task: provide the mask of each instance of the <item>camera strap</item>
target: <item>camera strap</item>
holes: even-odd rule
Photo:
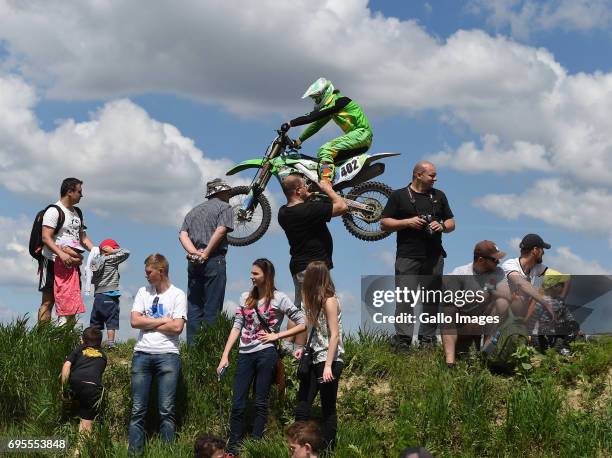
[[[409,194],[409,199],[414,208],[417,215],[421,214],[418,209],[416,205],[416,200],[412,192],[411,187],[412,182],[407,186],[408,196]],[[432,187],[432,191],[430,191],[428,195],[431,203],[431,211],[432,217],[435,217],[435,205],[437,202],[437,200],[434,200],[434,192]]]

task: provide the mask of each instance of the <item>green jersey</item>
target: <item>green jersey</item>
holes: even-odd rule
[[[326,124],[332,119],[342,130],[345,134],[360,129],[367,131],[371,136],[372,130],[368,119],[361,107],[355,102],[347,97],[343,96],[337,89],[325,100],[320,108],[304,116],[295,119],[290,122],[290,126],[297,126],[306,124],[310,124],[302,133],[299,137],[300,141],[304,141],[316,133]]]

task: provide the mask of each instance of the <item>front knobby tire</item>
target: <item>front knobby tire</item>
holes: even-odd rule
[[[246,198],[250,190],[250,186],[238,186],[231,189],[229,202],[232,207],[233,213],[234,230],[227,235],[228,245],[237,246],[246,246],[252,244],[261,238],[268,229],[271,221],[271,206],[266,196],[262,193],[257,196],[256,203],[252,214],[243,214],[241,211],[242,204]]]
[[[366,182],[358,185],[351,189],[345,197],[347,198],[369,206],[371,211],[360,214],[360,210],[351,209],[342,217],[344,225],[349,233],[360,240],[367,241],[377,241],[388,237],[391,233],[382,231],[380,227],[380,221],[384,207],[392,193],[392,188],[383,183],[377,182]]]

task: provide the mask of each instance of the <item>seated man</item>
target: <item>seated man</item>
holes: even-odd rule
[[[535,285],[539,278],[546,274],[547,266],[543,264],[544,249],[550,249],[551,245],[547,243],[537,234],[526,234],[520,243],[520,255],[518,258],[508,259],[502,263],[501,267],[504,271],[512,294],[511,305],[511,309],[514,315],[520,317],[526,317],[529,303],[532,299],[544,306],[554,319],[554,312],[552,302],[538,291]]]
[[[452,323],[442,326],[442,338],[445,354],[446,363],[449,368],[454,367],[458,341],[461,345],[461,351],[466,352],[471,344],[475,342],[476,350],[480,350],[480,341],[483,331],[488,336],[492,335],[493,322],[486,328],[479,324],[470,324],[472,320],[478,323],[480,317],[498,317],[497,322],[501,323],[509,307],[510,291],[503,271],[498,265],[500,261],[506,254],[498,249],[494,242],[483,240],[475,245],[473,262],[455,269],[445,279],[445,289],[455,292],[456,301],[453,305],[445,307],[445,314],[452,316]],[[465,297],[465,291],[480,292],[471,296],[475,299],[459,299],[457,292],[462,292],[461,297]],[[458,323],[460,317],[468,316],[477,317],[470,320],[465,319],[466,323]]]
[[[348,157],[366,152],[372,144],[372,130],[368,119],[360,106],[348,97],[342,95],[339,90],[335,90],[333,84],[325,78],[319,78],[306,91],[302,98],[311,97],[315,103],[315,108],[312,112],[294,119],[282,125],[281,130],[286,131],[291,127],[310,124],[295,141],[297,146],[316,133],[331,119],[343,130],[344,134],[322,145],[317,154],[320,162],[319,173],[320,180],[328,180],[333,182],[335,169],[334,160],[341,152]]]

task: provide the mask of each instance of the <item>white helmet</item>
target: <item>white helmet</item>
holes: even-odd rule
[[[314,100],[315,104],[315,108],[320,108],[323,104],[331,95],[334,91],[334,87],[331,81],[323,77],[321,77],[311,84],[302,97],[303,98],[310,97]]]

